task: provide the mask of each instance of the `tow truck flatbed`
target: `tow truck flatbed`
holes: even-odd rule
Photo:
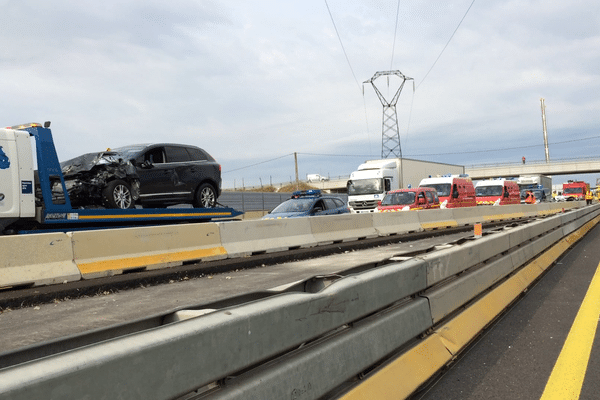
[[[14,233],[60,231],[121,227],[126,224],[135,225],[163,224],[172,222],[194,221],[198,222],[215,220],[231,219],[244,213],[227,207],[201,208],[139,208],[117,209],[97,207],[73,208],[71,204],[48,123],[44,125],[34,123],[3,129],[0,136],[0,149],[4,147],[0,178],[0,232],[4,230]],[[35,138],[38,172],[34,178],[32,151],[28,137]],[[53,194],[53,187],[57,187],[63,196],[56,199]]]

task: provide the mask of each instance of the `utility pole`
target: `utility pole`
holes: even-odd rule
[[[541,104],[542,118],[543,128],[543,132],[545,151],[545,158],[547,164],[550,161],[549,156],[549,151],[547,133],[546,117],[545,108],[545,103],[544,98],[540,98]]]
[[[397,102],[404,85],[407,80],[413,80],[413,91],[414,89],[414,79],[404,75],[398,70],[392,71],[384,71],[376,72],[374,76],[369,80],[363,82],[363,95],[364,93],[364,84],[370,82],[383,106],[382,137],[382,150],[381,157],[386,158],[391,154],[398,158],[402,157],[396,107]],[[391,100],[388,102],[375,85],[375,80],[381,76],[387,76],[387,82],[389,88],[389,76],[398,76],[402,81],[397,91]]]
[[[298,167],[298,163],[297,154],[298,153],[294,152],[295,170],[295,176],[296,186],[296,190],[299,190],[299,180]]]

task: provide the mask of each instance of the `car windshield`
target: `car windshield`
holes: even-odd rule
[[[544,197],[544,194],[542,190],[536,189],[525,189],[521,191],[521,198],[524,199],[527,197],[527,193],[529,192],[533,192],[532,193],[536,199],[539,199]]]
[[[386,195],[381,204],[382,206],[401,205],[407,205],[414,204],[415,200],[415,192],[399,192],[395,193],[390,193]]]
[[[118,154],[123,158],[128,159],[132,159],[144,149],[148,146],[146,145],[129,145],[131,146],[126,146],[118,148],[110,149],[110,151],[111,151]]]
[[[283,213],[300,212],[305,212],[309,211],[315,199],[313,198],[301,198],[297,199],[291,199],[286,201],[282,203],[273,210],[271,214]]]
[[[571,188],[566,188],[563,190],[563,194],[579,194],[583,193],[583,188],[579,187],[575,187]]]
[[[476,187],[476,196],[478,197],[493,196],[501,196],[503,187],[502,185],[495,185],[493,186],[482,186]]]
[[[427,184],[422,186],[424,186],[434,188],[439,196],[442,197],[446,197],[450,196],[451,184],[447,183],[443,183],[445,184]]]
[[[371,178],[373,179],[368,179],[352,180],[348,181],[347,190],[348,188],[348,195],[355,195],[372,194],[381,193],[383,190],[382,178]]]

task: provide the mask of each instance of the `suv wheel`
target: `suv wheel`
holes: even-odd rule
[[[194,207],[201,208],[214,208],[216,205],[217,196],[216,191],[212,185],[207,183],[203,183],[197,190],[194,202]]]
[[[123,209],[127,209],[134,208],[135,206],[129,184],[124,181],[120,180],[112,180],[103,190],[103,195],[106,205],[110,208]]]

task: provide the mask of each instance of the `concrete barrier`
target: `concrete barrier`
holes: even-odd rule
[[[486,214],[482,222],[502,221],[514,219],[518,219],[535,215],[537,214],[537,207],[534,205],[506,205],[502,206],[496,206],[486,207]]]
[[[318,244],[329,244],[339,242],[352,241],[367,238],[377,237],[378,233],[373,224],[373,213],[366,213],[364,214],[344,214],[332,216],[314,217],[309,218],[312,233]]]
[[[298,248],[315,246],[317,243],[312,234],[311,226],[308,218],[288,218],[290,219],[268,220],[258,220],[235,222],[222,222],[218,223],[222,243],[227,253],[228,257],[242,257],[263,252],[267,253],[281,251],[285,251],[292,248]]]
[[[72,238],[73,253],[75,262],[81,273],[83,278],[87,279],[120,274],[127,270],[136,269],[153,269],[164,268],[181,265],[184,261],[226,259],[226,252],[221,243],[219,228],[216,223],[204,223],[202,224],[186,224],[162,226],[74,232]]]
[[[81,231],[72,234],[72,247],[71,254],[84,277],[91,278],[118,274],[130,269],[146,269],[170,267],[192,260],[210,260],[228,257],[241,257],[259,253],[266,253],[339,242],[461,225],[533,216],[545,217],[550,214],[566,211],[561,218],[566,224],[562,229],[565,235],[577,229],[578,223],[567,223],[590,212],[595,208],[587,207],[571,210],[586,204],[582,201],[559,203],[544,203],[536,205],[516,205],[492,207],[470,207],[447,210],[429,210],[392,213],[352,214],[281,220],[261,220],[117,229],[108,231]],[[55,274],[45,271],[38,279],[7,277],[3,280],[8,285],[47,284],[76,279],[70,274],[58,270]],[[28,256],[19,255],[16,264],[28,266],[39,272],[37,254],[42,254],[35,245],[29,247],[32,235],[24,235],[12,238],[10,247],[19,249],[36,248],[36,252],[23,253]]]
[[[570,237],[565,237],[525,267],[469,306],[462,312],[444,324],[436,328],[431,335],[394,359],[389,360],[382,368],[367,376],[355,387],[340,398],[344,400],[354,400],[374,398],[407,398],[419,387],[428,381],[479,334],[481,330],[497,316],[545,270],[551,266],[564,252],[600,219],[597,217]],[[444,304],[432,304],[432,313],[437,312],[440,317]],[[559,231],[550,234],[554,237]],[[441,295],[436,301],[443,300]],[[460,290],[457,284],[455,289]],[[439,308],[434,312],[433,308]]]
[[[0,287],[23,286],[34,286],[47,285],[80,280],[81,275],[74,262],[70,235],[63,233],[46,233],[16,236],[0,236]]]
[[[453,209],[437,209],[435,210],[422,210],[417,212],[421,226],[425,230],[440,229],[454,227],[458,226],[457,222],[454,217]]]
[[[437,251],[431,254],[426,254],[420,257],[427,265],[427,287],[431,286],[495,256],[500,253],[509,249],[509,242],[508,235],[503,235],[489,235],[457,247],[454,246],[449,248]]]
[[[397,234],[402,234],[422,231],[423,229],[419,220],[419,214],[415,211],[402,211],[404,212],[381,213],[376,213],[372,214],[374,228],[380,236],[385,236]]]
[[[506,256],[485,265],[472,273],[462,275],[446,285],[425,292],[423,296],[428,298],[434,325],[441,320],[487,289],[508,274],[514,270],[511,256]]]

